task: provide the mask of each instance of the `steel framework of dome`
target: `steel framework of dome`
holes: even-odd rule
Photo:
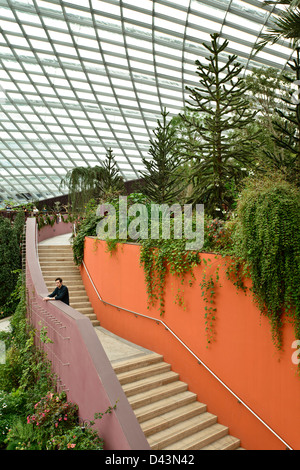
[[[267,47],[253,57],[254,48],[260,35],[266,31],[272,14],[281,13],[278,7],[264,5],[262,0],[92,0],[73,0],[69,2],[60,0],[0,0],[0,191],[1,199],[11,199],[21,202],[48,198],[61,194],[60,183],[67,171],[77,166],[92,166],[101,164],[108,148],[112,148],[119,170],[125,180],[136,179],[143,168],[141,157],[148,154],[150,138],[164,107],[172,115],[179,114],[188,98],[185,86],[197,86],[195,59],[202,59],[206,53],[202,43],[210,40],[210,34],[217,32],[229,41],[228,52],[236,54],[246,73],[253,67],[266,66],[285,68],[293,52],[286,43]]]

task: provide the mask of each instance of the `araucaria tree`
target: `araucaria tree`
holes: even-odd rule
[[[167,122],[167,117],[169,113],[164,110],[162,112],[162,120],[157,120],[158,127],[153,131],[155,137],[150,140],[150,146],[149,153],[152,159],[142,158],[146,171],[141,172],[143,183],[141,190],[148,199],[158,204],[167,204],[176,202],[183,188],[183,181],[178,174],[181,162],[180,157],[176,156],[176,152],[178,141],[176,134],[176,129],[171,125],[171,121]]]
[[[280,160],[273,154],[273,160],[279,169],[284,171],[288,180],[289,180],[300,186],[300,179],[299,175],[300,167],[300,0],[292,0],[270,1],[264,1],[265,4],[282,4],[287,7],[280,12],[279,16],[273,14],[268,31],[261,36],[261,40],[257,45],[257,50],[260,50],[269,43],[274,44],[283,40],[288,41],[295,53],[293,58],[288,64],[293,76],[286,77],[288,82],[296,86],[296,91],[291,88],[290,97],[287,99],[282,98],[288,106],[286,113],[280,110],[276,110],[282,121],[275,123],[275,127],[280,136],[274,135],[274,140],[278,147],[284,150],[284,157]]]
[[[197,69],[196,73],[199,77],[199,86],[193,88],[187,87],[191,98],[186,107],[191,113],[181,115],[189,127],[194,130],[198,138],[188,143],[187,154],[193,154],[193,170],[192,174],[194,187],[193,202],[205,203],[205,210],[213,216],[222,218],[222,208],[230,208],[233,201],[229,187],[238,183],[242,176],[246,174],[250,165],[248,148],[250,144],[248,135],[243,140],[239,131],[253,121],[255,112],[249,110],[249,103],[246,95],[247,85],[241,75],[242,67],[236,60],[236,55],[225,56],[224,52],[228,45],[227,39],[221,42],[219,34],[211,34],[211,44],[203,44],[210,54],[206,64],[196,60]],[[196,121],[193,117],[193,113],[198,113],[202,119]]]

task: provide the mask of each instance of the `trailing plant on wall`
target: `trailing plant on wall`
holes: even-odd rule
[[[207,343],[209,344],[213,342],[215,338],[215,334],[214,323],[216,319],[216,315],[217,309],[215,301],[215,295],[217,286],[220,287],[219,282],[219,271],[220,267],[219,265],[213,270],[212,274],[208,274],[208,270],[211,269],[211,259],[207,260],[203,259],[204,268],[201,283],[200,281],[201,293],[202,297],[205,303],[204,311],[205,325],[206,334],[207,338]]]
[[[239,259],[243,259],[248,267],[252,282],[252,291],[261,311],[269,317],[271,324],[273,341],[279,349],[282,344],[281,332],[282,324],[282,315],[286,311],[294,325],[296,339],[300,339],[300,236],[299,225],[300,203],[300,194],[298,189],[284,180],[279,176],[273,176],[250,180],[242,193],[237,208],[237,216],[233,236],[235,256]]]
[[[140,262],[144,269],[147,288],[148,297],[150,305],[154,305],[158,300],[160,313],[162,316],[165,310],[164,292],[166,275],[168,271],[173,275],[181,278],[182,283],[188,273],[194,280],[193,268],[197,265],[201,263],[199,252],[187,251],[185,247],[186,239],[174,240],[154,240],[148,239],[141,242],[142,247],[140,257]],[[183,305],[183,298],[178,291],[177,301]]]

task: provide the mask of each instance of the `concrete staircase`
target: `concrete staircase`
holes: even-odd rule
[[[55,278],[60,277],[63,279],[63,283],[67,286],[69,291],[70,305],[72,307],[89,318],[94,326],[99,326],[100,324],[95,313],[86,293],[84,285],[78,267],[74,264],[72,247],[69,245],[39,245],[38,247],[39,261],[44,279],[49,292],[50,294],[55,288]]]
[[[207,406],[197,401],[197,396],[188,390],[188,385],[179,380],[179,375],[171,370],[171,366],[163,361],[163,356],[153,353],[120,362],[113,365],[114,370],[132,407],[152,450],[241,450],[240,440],[230,435],[227,427],[218,423],[217,416],[207,412]]]
[[[179,380],[179,374],[171,370],[170,364],[165,363],[161,355],[154,353],[148,353],[134,358],[124,359],[120,362],[113,362],[112,365],[152,450],[240,450],[240,440],[230,435],[227,427],[218,423],[217,416],[207,412],[207,406],[197,401],[197,395],[188,390],[188,385]],[[68,245],[38,245],[40,267],[46,284],[50,294],[54,290],[56,277],[61,277],[69,289],[70,301],[71,306],[89,318],[94,326],[100,325],[87,296],[78,267],[74,264],[72,248]]]

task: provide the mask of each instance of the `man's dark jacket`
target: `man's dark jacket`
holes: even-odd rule
[[[56,287],[54,291],[48,296],[50,297],[54,297],[56,301],[57,300],[60,300],[68,305],[69,305],[69,294],[68,289],[65,285],[61,285],[61,287],[60,288]]]

